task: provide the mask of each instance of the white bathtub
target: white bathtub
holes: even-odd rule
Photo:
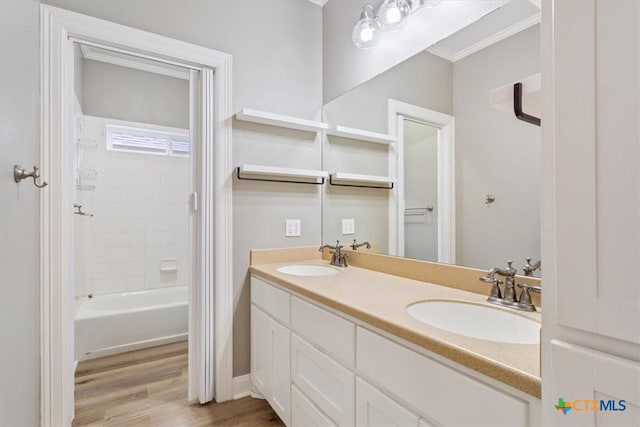
[[[102,295],[81,298],[75,316],[75,357],[79,361],[188,339],[188,286],[181,286],[123,293]]]

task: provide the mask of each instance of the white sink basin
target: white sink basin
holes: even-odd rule
[[[277,269],[278,272],[290,275],[299,276],[328,276],[338,274],[339,270],[330,267],[318,265],[291,265],[289,266],[284,266]]]
[[[503,343],[524,344],[539,344],[540,323],[514,313],[477,304],[454,301],[435,300],[416,303],[407,307],[407,311],[411,316],[424,323],[434,327],[465,336]]]

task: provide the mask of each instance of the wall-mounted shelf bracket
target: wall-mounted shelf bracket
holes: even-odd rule
[[[514,83],[513,90],[513,98],[514,102],[513,107],[516,118],[522,121],[539,126],[541,126],[541,119],[523,112],[522,107],[522,101],[523,93],[522,82]]]

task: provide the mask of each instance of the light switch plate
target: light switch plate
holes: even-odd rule
[[[355,220],[353,219],[342,219],[342,235],[351,235],[355,234]]]
[[[285,237],[297,237],[301,236],[301,220],[299,219],[286,219],[285,232]]]

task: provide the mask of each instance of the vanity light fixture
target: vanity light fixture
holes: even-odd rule
[[[361,16],[354,28],[352,35],[352,40],[355,46],[364,50],[374,47],[377,43],[380,31],[390,32],[397,31],[403,28],[407,21],[410,15],[424,7],[429,8],[436,6],[442,0],[385,0],[378,9],[376,14],[371,4],[364,4]]]
[[[407,0],[385,0],[378,10],[376,19],[381,29],[391,32],[400,30],[406,23],[407,18],[411,12],[411,6]]]
[[[377,43],[377,38],[378,24],[376,20],[373,7],[368,3],[363,6],[360,18],[354,28],[352,35],[352,40],[355,46],[364,50],[374,47]]]

